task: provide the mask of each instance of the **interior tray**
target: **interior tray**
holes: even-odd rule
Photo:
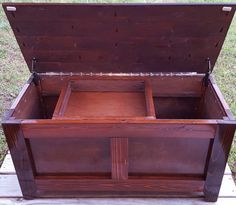
[[[104,81],[97,81],[97,87],[90,87],[88,81],[79,80],[77,81],[71,80],[66,83],[63,87],[58,101],[53,115],[53,119],[64,118],[133,118],[145,118],[147,117],[155,119],[155,111],[151,87],[150,86],[148,81],[133,80],[131,81],[125,80],[109,81],[109,80],[104,83]]]

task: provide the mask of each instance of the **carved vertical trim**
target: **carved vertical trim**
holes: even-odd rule
[[[111,141],[111,146],[112,164],[112,179],[124,180],[128,179],[128,138],[112,138]]]

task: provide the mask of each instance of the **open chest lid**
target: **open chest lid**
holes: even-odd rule
[[[39,4],[5,3],[3,6],[26,62],[31,72],[43,73],[47,72],[100,73],[145,73],[149,72],[153,73],[160,72],[189,72],[206,73],[209,69],[209,65],[208,58],[213,68],[222,46],[236,8],[236,4],[160,4],[142,4],[138,5],[128,4]]]

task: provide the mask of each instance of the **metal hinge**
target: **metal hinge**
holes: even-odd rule
[[[44,73],[40,73],[40,75],[55,76],[63,76],[61,77],[68,76],[80,76],[84,77],[87,76],[105,76],[103,77],[108,76],[127,77],[144,77],[161,76],[195,76],[199,74],[195,72],[182,72],[184,73],[178,72],[169,72],[163,73],[165,72],[153,73],[105,73],[99,72],[101,73],[96,73],[74,72],[46,72]],[[203,75],[205,74],[200,74]]]
[[[210,58],[207,58],[208,70],[205,75],[204,80],[204,84],[206,88],[209,84],[209,78],[212,72],[212,68]]]
[[[33,74],[35,72],[35,68],[36,64],[37,61],[35,57],[33,57],[31,63],[31,70]]]
[[[36,71],[35,73],[35,68],[37,61],[38,60],[34,57],[33,57],[31,66],[31,70],[33,75],[33,81],[36,86],[40,85],[39,84],[40,78],[37,73]]]

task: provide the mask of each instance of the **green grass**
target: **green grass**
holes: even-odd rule
[[[0,8],[0,117],[2,118],[4,110],[10,107],[13,100],[14,99],[29,75],[29,73],[13,34],[8,23],[2,8]],[[233,21],[230,29],[214,70],[214,75],[219,86],[222,92],[234,115],[236,116],[236,16]],[[97,3],[101,2],[108,3],[124,3],[128,2],[132,3],[136,3],[175,2],[223,2],[222,0],[208,1],[210,0],[204,1],[205,0],[193,1],[192,0],[186,1],[182,1],[178,0],[174,1],[148,0],[101,0],[73,0],[72,2],[82,2],[91,3],[95,2]],[[231,149],[229,161],[232,170],[236,172],[236,137]],[[0,130],[0,164],[7,150],[5,139],[1,127]],[[68,2],[70,1],[50,0],[44,1],[32,1],[35,2]],[[16,0],[13,2],[33,2],[26,0]],[[234,2],[232,1],[223,1],[226,2]],[[0,1],[0,3],[8,1]]]
[[[215,67],[214,74],[216,80],[220,88],[221,92],[222,92],[234,115],[235,117],[236,115],[236,18],[234,17],[233,21],[224,45],[219,57],[217,63]],[[234,141],[232,146],[231,149],[230,156],[228,162],[232,170],[232,171],[236,172],[236,137],[234,137]]]
[[[2,120],[3,114],[5,109],[9,108],[13,100],[16,96],[27,77],[29,75],[25,64],[23,58],[20,53],[20,51],[16,42],[13,34],[8,23],[2,8],[0,8],[0,115]],[[0,164],[7,151],[7,147],[4,135],[2,130],[0,127]]]

